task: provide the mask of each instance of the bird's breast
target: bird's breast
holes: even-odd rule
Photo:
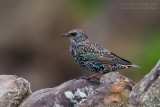
[[[75,50],[72,48],[70,48],[70,51],[73,57],[75,57]]]
[[[72,43],[71,42],[70,51],[72,55],[73,57],[75,53],[75,45]]]

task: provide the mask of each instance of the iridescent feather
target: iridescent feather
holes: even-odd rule
[[[73,56],[78,63],[83,67],[88,70],[93,72],[100,73],[104,74],[111,71],[115,71],[117,70],[126,68],[131,67],[138,67],[138,66],[131,63],[131,62],[124,59],[118,56],[107,50],[101,46],[91,41],[89,41],[87,36],[83,31],[78,29],[74,29],[67,33],[62,36],[66,36],[70,37],[71,43],[71,45],[70,50]]]

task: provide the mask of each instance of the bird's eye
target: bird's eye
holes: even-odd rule
[[[75,32],[73,33],[72,33],[69,35],[75,36],[78,34]]]

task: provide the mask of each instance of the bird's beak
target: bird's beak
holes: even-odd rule
[[[71,35],[68,33],[64,33],[66,34],[62,34],[61,36],[68,37]]]

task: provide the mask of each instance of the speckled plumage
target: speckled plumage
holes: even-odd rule
[[[104,74],[109,72],[111,71],[115,71],[117,70],[126,68],[131,67],[139,67],[136,65],[134,65],[130,62],[124,59],[119,57],[111,52],[107,50],[101,46],[91,41],[89,41],[87,36],[82,30],[78,29],[74,29],[63,35],[61,36],[66,36],[70,38],[71,42],[70,51],[77,62],[84,68],[92,72]]]

